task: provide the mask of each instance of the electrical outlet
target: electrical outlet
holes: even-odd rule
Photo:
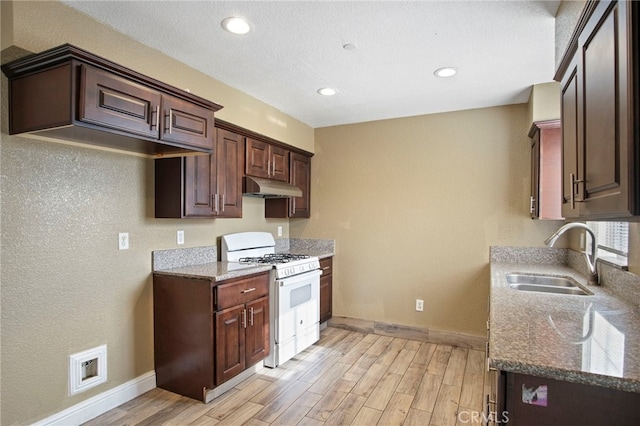
[[[177,244],[180,245],[184,244],[184,231],[180,230],[178,231],[177,232]]]
[[[278,238],[279,237],[281,237],[283,235],[282,230],[282,226],[278,226],[277,231]]]
[[[118,234],[118,238],[119,250],[124,250],[129,249],[129,235],[127,232],[123,232]]]
[[[416,311],[421,312],[424,310],[424,301],[421,299],[416,299],[416,308],[415,306]]]

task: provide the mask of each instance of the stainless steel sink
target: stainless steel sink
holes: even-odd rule
[[[575,295],[591,295],[594,294],[580,286],[574,279],[568,277],[551,276],[532,274],[509,273],[505,276],[510,288],[515,290]]]

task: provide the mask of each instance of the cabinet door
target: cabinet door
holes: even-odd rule
[[[240,135],[221,129],[217,129],[216,136],[216,150],[217,186],[216,195],[218,198],[218,206],[217,217],[242,218],[242,183],[244,152],[244,138]]]
[[[245,342],[246,347],[245,354],[245,363],[247,368],[266,358],[269,354],[269,298],[267,296],[246,304],[246,309],[248,318],[246,331]]]
[[[185,185],[184,192],[185,194],[184,217],[211,217],[215,216],[213,195],[215,192],[216,180],[214,164],[212,164],[212,156],[208,155],[200,155],[194,156],[184,157],[185,167]]]
[[[216,335],[215,339],[216,345],[216,384],[219,385],[245,370],[245,334],[246,312],[244,305],[234,306],[216,313],[215,324]]]
[[[269,163],[270,168],[269,177],[271,179],[286,182],[289,180],[289,151],[286,149],[271,145],[269,147],[270,152]]]
[[[562,147],[562,215],[567,218],[576,217],[579,215],[579,209],[582,198],[577,191],[578,180],[580,180],[578,173],[579,143],[581,136],[579,125],[579,114],[580,110],[578,102],[578,95],[579,83],[577,65],[577,56],[576,56],[561,83]]]
[[[311,158],[307,156],[293,152],[290,152],[289,182],[301,189],[303,193],[301,197],[277,198],[269,198],[265,200],[265,218],[309,218],[310,214]]]
[[[531,217],[543,220],[562,220],[561,207],[562,197],[561,193],[562,183],[562,148],[560,120],[547,120],[533,123],[529,135],[532,139],[531,152],[532,171],[531,176],[531,194],[529,206]]]
[[[268,143],[249,138],[246,138],[246,145],[245,174],[250,176],[266,178],[269,178],[270,163],[269,154],[270,156],[269,149],[270,145]]]
[[[292,204],[290,208],[291,212],[289,217],[295,217],[310,218],[310,189],[311,183],[310,174],[311,162],[309,157],[307,156],[296,153],[291,153],[291,159],[290,163],[291,167],[290,174],[290,183],[291,183],[301,189],[303,193],[301,197],[293,197],[288,201]]]
[[[332,257],[329,258],[321,259],[320,263],[320,267],[322,271],[322,274],[320,278],[320,323],[324,322],[328,320],[332,317]]]
[[[539,215],[539,193],[540,187],[539,183],[540,173],[540,131],[538,130],[532,139],[531,148],[531,188],[529,208],[531,218],[537,218]]]
[[[249,138],[246,138],[246,145],[245,174],[251,176],[265,178],[287,182],[289,178],[289,151],[283,148],[269,144],[269,143]]]
[[[584,92],[581,100],[584,110],[582,116],[584,162],[578,165],[584,167],[581,177],[584,181],[581,191],[585,201],[584,208],[588,216],[597,217],[601,215],[622,217],[630,215],[629,194],[629,144],[633,133],[629,126],[628,108],[632,99],[628,98],[629,88],[629,55],[633,54],[627,48],[627,2],[600,2],[579,39],[579,51],[582,58],[578,66]]]
[[[150,138],[157,139],[159,134],[158,125],[159,111],[161,103],[161,93],[91,66],[82,65],[80,72],[80,91],[79,120],[85,122],[94,124]]]
[[[161,128],[160,139],[181,145],[186,145],[213,150],[214,146],[214,113],[210,110],[191,103],[165,94],[162,98],[162,115],[161,120],[162,124]]]

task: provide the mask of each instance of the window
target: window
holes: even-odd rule
[[[596,236],[596,240],[598,245],[598,257],[621,266],[627,266],[628,246],[628,241],[629,227],[627,222],[587,222],[587,224],[592,230]]]

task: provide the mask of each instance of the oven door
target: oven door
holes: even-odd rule
[[[321,270],[315,270],[309,272],[281,279],[275,281],[276,295],[275,299],[276,305],[273,312],[275,329],[274,337],[276,344],[286,342],[298,335],[304,335],[306,330],[319,322],[319,291]]]

